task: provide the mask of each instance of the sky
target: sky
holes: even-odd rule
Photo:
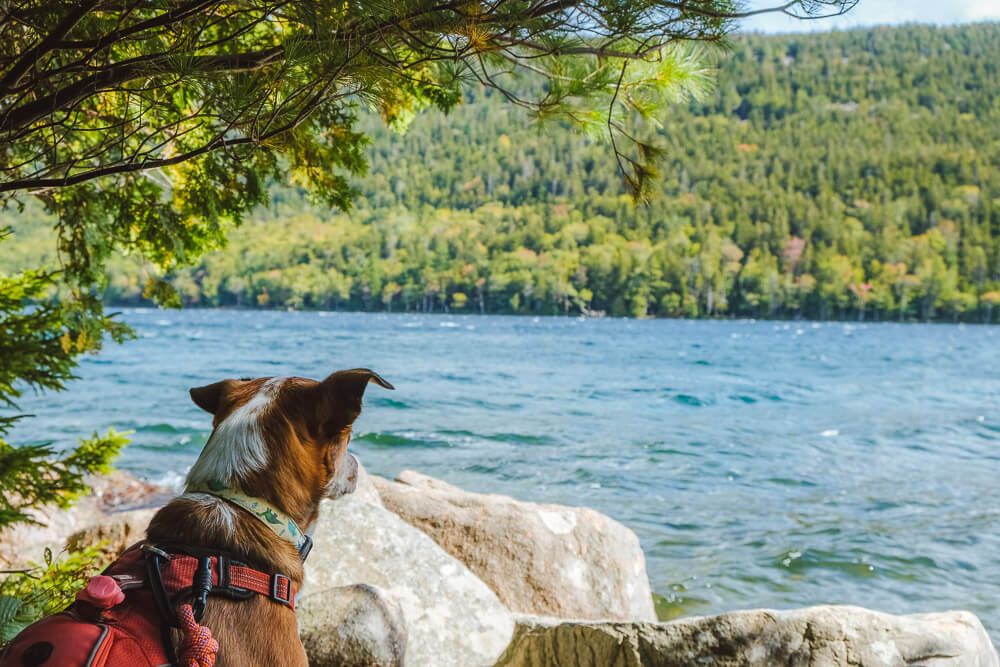
[[[768,14],[746,19],[740,29],[773,32],[843,29],[854,27],[912,22],[948,24],[988,20],[1000,20],[1000,0],[860,0],[857,6],[846,15],[829,19],[802,21],[779,14]],[[782,0],[748,0],[747,4],[750,10],[780,4]]]

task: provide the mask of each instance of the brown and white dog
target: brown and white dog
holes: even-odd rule
[[[294,544],[274,533],[268,525],[250,512],[220,496],[202,490],[219,484],[262,502],[289,517],[307,534],[318,517],[320,501],[346,484],[345,478],[353,472],[346,452],[353,423],[360,413],[365,386],[371,381],[389,390],[394,387],[369,369],[337,371],[321,382],[298,377],[227,380],[189,390],[194,403],[213,415],[213,432],[186,479],[186,492],[159,510],[146,530],[149,543],[177,543],[238,554],[248,565],[264,571],[284,573],[299,590],[303,577],[303,564]],[[241,601],[212,596],[201,619],[221,645],[217,665],[235,667],[308,665],[299,637],[294,612],[260,595]]]

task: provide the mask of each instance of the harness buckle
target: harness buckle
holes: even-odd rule
[[[271,588],[271,598],[276,601],[290,606],[292,593],[292,588],[290,579],[286,576],[276,572],[272,577]],[[284,584],[284,596],[280,593],[282,581]]]
[[[224,589],[229,589],[230,587],[229,563],[230,559],[220,553],[216,558],[216,566],[218,578],[217,587]]]
[[[213,585],[213,570],[211,557],[207,556],[202,556],[198,561],[198,566],[194,577],[192,593],[194,597],[192,604],[193,614],[195,619],[199,622],[207,606],[208,597]]]
[[[313,541],[310,535],[305,535],[302,543],[298,548],[300,559],[304,562],[309,554],[313,546]]]

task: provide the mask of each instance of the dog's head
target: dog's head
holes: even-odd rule
[[[394,386],[369,369],[354,369],[336,372],[322,381],[296,377],[284,377],[226,380],[190,389],[191,397],[198,406],[213,415],[213,432],[187,478],[189,488],[219,483],[271,502],[307,526],[314,520],[319,501],[323,496],[341,494],[350,491],[357,464],[346,453],[353,423],[360,413],[365,390],[370,381],[390,390]]]

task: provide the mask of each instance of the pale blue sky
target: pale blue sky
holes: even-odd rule
[[[778,14],[762,15],[743,21],[741,29],[773,32],[841,29],[854,27],[911,22],[946,24],[988,20],[1000,20],[1000,0],[860,0],[857,6],[845,16],[811,21],[800,21]],[[781,4],[781,0],[748,0],[747,6],[752,9]]]

